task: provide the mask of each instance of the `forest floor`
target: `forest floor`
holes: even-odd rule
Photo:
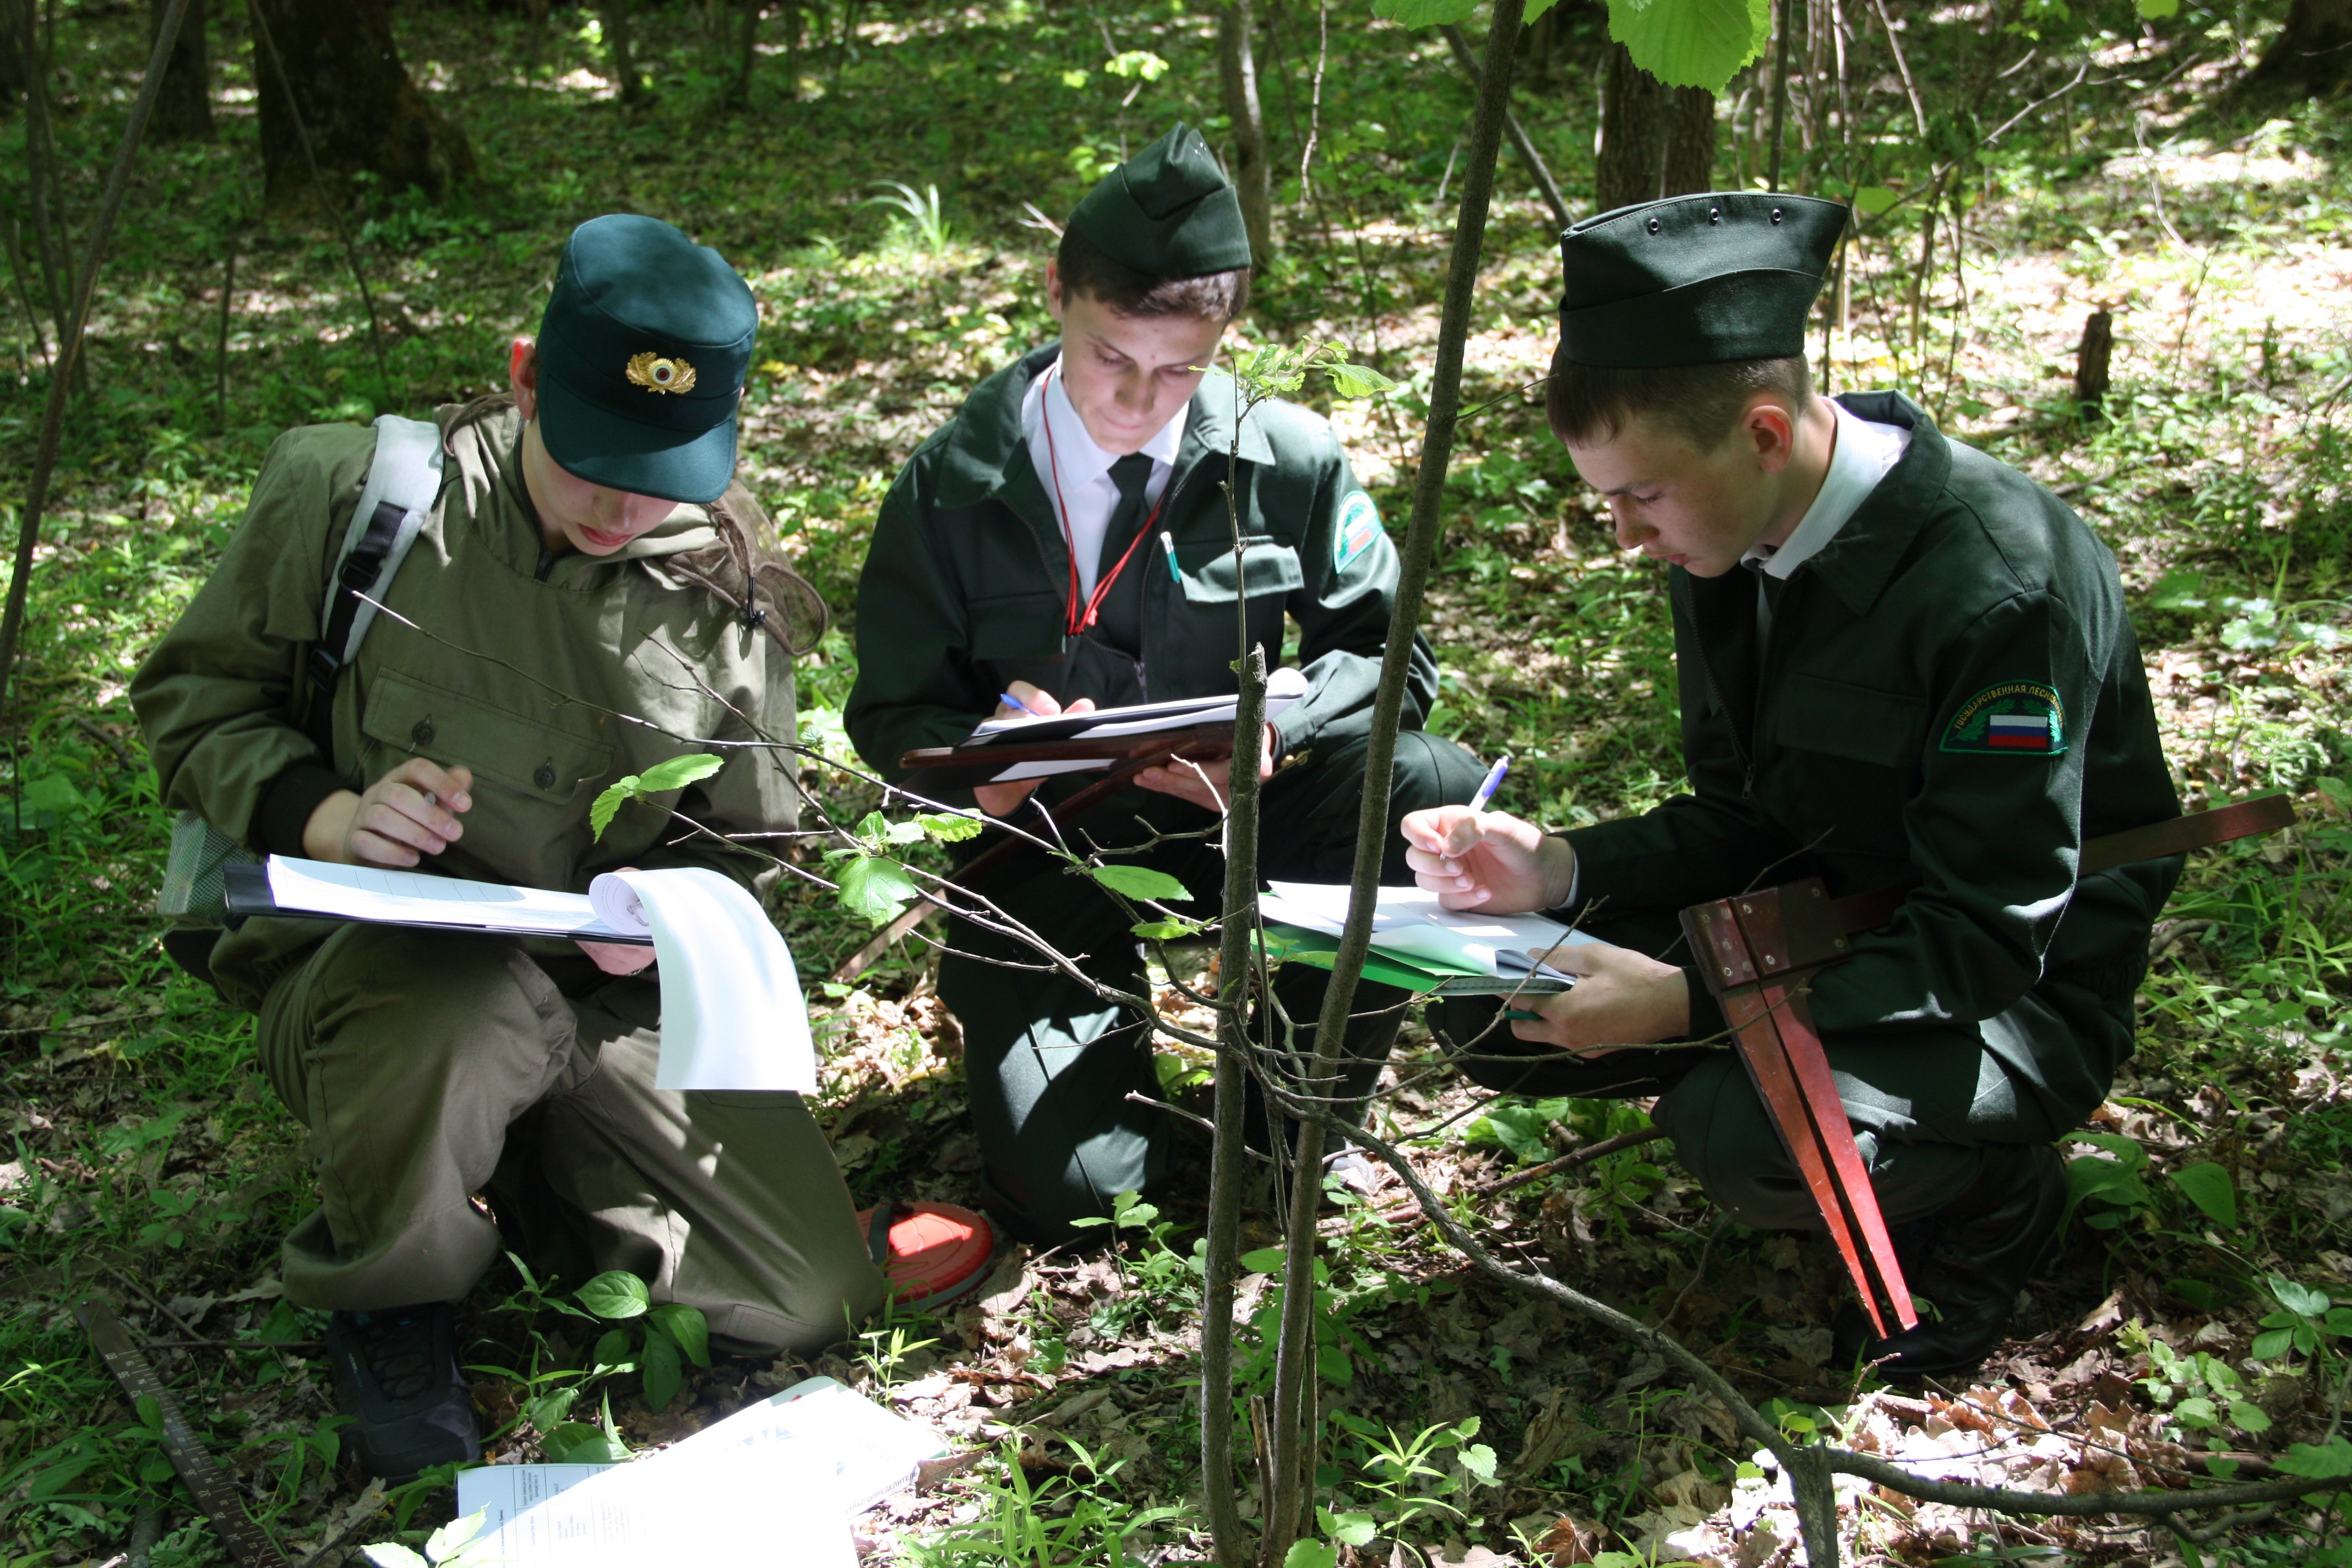
[[[1021,211],[1065,212],[1105,163],[1213,95],[1213,27],[1178,9],[1100,32],[1013,2],[1001,10],[893,10],[784,102],[772,49],[749,110],[726,111],[685,9],[647,14],[663,92],[637,113],[611,100],[575,15],[545,34],[442,9],[404,15],[407,58],[469,132],[491,186],[469,209],[378,201],[357,242],[388,327],[389,387],[331,229],[263,219],[243,54],[225,47],[222,139],[147,156],[109,282],[34,582],[19,721],[0,765],[0,1563],[113,1563],[147,1517],[158,1565],[226,1561],[72,1316],[83,1295],[110,1299],[289,1552],[321,1563],[448,1517],[447,1479],[362,1491],[338,1464],[315,1316],[279,1298],[275,1240],[312,1202],[299,1133],[253,1068],[249,1021],[168,964],[147,911],[168,833],[123,687],[227,538],[268,440],[288,424],[424,409],[497,384],[509,334],[531,330],[562,235],[598,211],[646,210],[680,221],[751,277],[766,324],[745,408],[745,474],[837,619],[803,674],[803,736],[840,758],[856,574],[876,504],[900,461],[980,376],[1051,332],[1039,282],[1049,241]],[[1829,379],[1835,389],[1899,386],[1952,430],[2052,485],[2120,558],[2184,801],[2292,793],[2302,826],[2197,858],[2156,935],[2138,1052],[2071,1155],[2081,1205],[2005,1349],[1972,1384],[1909,1400],[1853,1384],[1825,1363],[1841,1277],[1824,1244],[1727,1224],[1655,1142],[1497,1194],[1513,1169],[1646,1122],[1639,1107],[1474,1098],[1410,1028],[1378,1124],[1495,1247],[1678,1333],[1788,1427],[1941,1463],[1947,1475],[2083,1489],[2261,1473],[2290,1442],[2317,1440],[2342,1405],[2352,1303],[2352,500],[2346,496],[2352,195],[2338,120],[2200,119],[2244,42],[2178,75],[2126,40],[2101,55],[2105,97],[2045,117],[1971,168],[1958,273],[1947,226],[1914,316],[1919,231],[1907,207],[1865,227]],[[590,1381],[579,1327],[503,1266],[474,1295],[464,1329],[495,1460],[541,1458],[549,1391],[574,1390],[635,1448],[675,1439],[813,1372],[937,1425],[979,1463],[860,1524],[883,1556],[932,1563],[1184,1562],[1199,1553],[1194,1182],[1103,1250],[1005,1256],[981,1294],[942,1315],[887,1322],[807,1363],[719,1361],[656,1411],[633,1373]],[[1471,1275],[1389,1178],[1326,1219],[1324,1526],[1410,1545],[1342,1550],[1355,1562],[1786,1562],[1792,1527],[1733,1433],[1650,1357]],[[1473,399],[1427,621],[1446,675],[1435,730],[1516,759],[1510,808],[1559,826],[1641,809],[1677,786],[1669,636],[1659,574],[1619,553],[1523,389],[1549,358],[1557,283],[1549,220],[1507,162],[1470,362]],[[1334,28],[1312,199],[1285,178],[1285,243],[1246,332],[1334,339],[1408,384],[1400,400],[1329,408],[1391,521],[1402,516],[1452,210],[1442,199],[1469,100],[1432,42],[1352,21]],[[977,1200],[956,1033],[915,944],[840,987],[821,979],[870,932],[815,895],[786,910],[826,1056],[821,1114],[857,1198]],[[2307,1563],[2338,1552],[2333,1515],[2289,1510],[2200,1543],[2113,1520],[2016,1521],[1856,1496],[1843,1513],[1854,1561]],[[96,11],[63,26],[70,199],[88,212],[137,42]],[[16,374],[0,377],[0,497],[13,521],[47,380],[18,325]],[[1590,94],[1573,79],[1522,108],[1570,188],[1590,188]],[[1269,37],[1270,112],[1299,146],[1314,33],[1290,11]],[[2116,311],[2117,360],[2105,419],[2080,418],[2070,390],[2074,342],[2093,309]],[[934,238],[865,199],[883,178],[940,184],[949,232]],[[1242,1380],[1265,1384],[1274,1282],[1251,1275]],[[813,761],[804,776],[842,821],[874,804],[854,781]],[[1169,1092],[1197,1097],[1203,1062],[1171,1048]],[[1915,42],[1926,91],[1953,90]]]

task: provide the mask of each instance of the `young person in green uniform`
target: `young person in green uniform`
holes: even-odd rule
[[[1650,812],[1553,836],[1503,813],[1424,812],[1403,824],[1418,880],[1458,909],[1566,910],[1611,944],[1567,949],[1554,962],[1582,979],[1477,1049],[1526,1057],[1473,1067],[1483,1080],[1546,1094],[1660,1096],[1654,1114],[1715,1201],[1758,1227],[1817,1227],[1811,1200],[1736,1056],[1721,1049],[1610,1050],[1720,1036],[1725,1023],[1678,939],[1675,910],[1755,887],[1818,874],[1834,897],[1906,883],[1901,910],[1811,982],[1811,1006],[1912,1289],[1940,1310],[1916,1331],[1873,1342],[1856,1307],[1841,1315],[1841,1349],[1912,1376],[1972,1368],[2005,1333],[2020,1288],[2053,1234],[2067,1192],[2054,1143],[2097,1106],[2134,1043],[2134,1000],[2152,921],[2179,873],[2178,857],[2076,878],[2084,839],[2178,814],[2113,556],[2062,502],[2026,476],[1947,437],[1899,394],[1813,395],[1803,354],[1803,325],[1846,216],[1842,205],[1787,195],[1716,193],[1627,208],[1579,223],[1563,237],[1566,290],[1547,412],[1581,476],[1610,501],[1620,545],[1667,564],[1688,791]]]
[[[1181,125],[1101,181],[1074,211],[1044,287],[1062,336],[985,381],[909,460],[884,503],[858,588],[858,679],[845,713],[850,735],[867,765],[898,781],[905,751],[958,742],[985,718],[1011,716],[1003,694],[1044,713],[1235,691],[1236,617],[1244,601],[1251,637],[1277,660],[1291,619],[1306,694],[1268,723],[1260,868],[1267,877],[1343,880],[1350,865],[1370,719],[1398,569],[1396,553],[1326,422],[1286,402],[1262,403],[1234,433],[1235,388],[1206,367],[1247,298],[1250,255],[1237,199],[1198,133]],[[1137,1016],[1050,972],[1022,944],[959,921],[950,925],[939,990],[960,1019],[992,1210],[1019,1235],[1054,1241],[1164,1173],[1165,1114],[1127,1098],[1159,1095],[1148,1031]],[[1155,768],[1069,828],[1108,847],[1139,843],[1155,831],[1203,835],[1140,856],[1213,903],[1223,877],[1213,834],[1225,769]],[[1034,854],[982,879],[979,889],[1110,985],[1137,986],[1141,956],[1115,904]],[[1462,748],[1416,731],[1436,695],[1436,668],[1419,642],[1393,785],[1396,812],[1469,798],[1481,771]],[[1401,994],[1361,999],[1342,1096],[1367,1094],[1395,1035]],[[978,804],[1002,816],[1066,798],[1088,780],[982,785]],[[1322,982],[1303,972],[1278,987],[1292,1019],[1314,1018]],[[1238,583],[1226,489],[1232,485],[1248,546]],[[1397,844],[1389,879],[1410,880]]]
[[[583,224],[566,245],[538,338],[514,341],[509,395],[439,411],[445,485],[384,601],[432,637],[383,615],[325,698],[306,679],[336,550],[371,468],[375,433],[342,425],[292,429],[274,444],[220,564],[131,686],[164,796],[257,850],[576,890],[605,869],[701,865],[760,886],[759,865],[644,806],[625,807],[597,841],[588,808],[607,783],[692,748],[669,735],[752,740],[745,717],[787,739],[794,727],[791,621],[822,612],[806,588],[754,552],[765,519],[734,476],[737,404],[758,321],[749,289],[718,255],[653,218],[617,216]],[[656,1299],[700,1308],[719,1346],[762,1353],[822,1347],[881,1303],[882,1289],[824,1139],[797,1095],[656,1090],[659,999],[649,950],[273,918],[249,920],[218,942],[211,970],[226,998],[258,1014],[256,1045],[275,1090],[307,1129],[322,1204],[286,1238],[282,1274],[289,1300],[332,1313],[326,1339],[347,1441],[366,1470],[391,1479],[478,1454],[475,1416],[456,1357],[453,1307],[506,1248],[572,1282],[611,1268],[643,1276]],[[677,811],[719,834],[788,830],[797,818],[790,763],[750,748],[675,798]],[[315,700],[331,701],[331,752],[313,743]]]

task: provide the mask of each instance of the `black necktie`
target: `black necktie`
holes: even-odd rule
[[[1150,520],[1145,493],[1154,462],[1148,454],[1135,453],[1117,458],[1108,471],[1119,495],[1110,516],[1098,553],[1096,581],[1098,589],[1126,556],[1126,569],[1119,573],[1100,604],[1095,630],[1102,640],[1131,656],[1140,655],[1143,588],[1147,574],[1128,552]],[[1136,547],[1135,556],[1145,554],[1145,547]]]
[[[1759,654],[1769,639],[1779,616],[1789,581],[1768,571],[1764,561],[1743,562],[1758,583],[1759,597],[1757,642]]]

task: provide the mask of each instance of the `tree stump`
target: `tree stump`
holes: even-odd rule
[[[2113,344],[2113,313],[2102,309],[2088,316],[2077,351],[2075,375],[2075,398],[2080,415],[2086,419],[2100,418],[2109,384],[2110,364]]]

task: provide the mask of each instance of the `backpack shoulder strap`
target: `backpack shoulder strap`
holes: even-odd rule
[[[380,602],[439,497],[444,469],[443,438],[436,424],[388,415],[376,419],[377,444],[365,485],[347,527],[329,583],[321,636],[310,653],[307,670],[312,689],[310,709],[313,731],[325,729],[339,673],[355,656],[377,612],[361,595]]]

